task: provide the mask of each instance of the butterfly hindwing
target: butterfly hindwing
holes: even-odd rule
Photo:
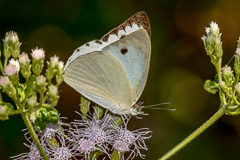
[[[129,107],[133,102],[131,90],[126,74],[122,66],[119,61],[114,58],[113,56],[106,52],[101,51],[91,52],[91,53],[80,56],[73,61],[65,70],[64,81],[67,83],[77,91],[87,98],[104,107],[110,110],[115,113],[120,109],[130,109]]]

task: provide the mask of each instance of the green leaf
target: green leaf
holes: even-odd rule
[[[26,85],[25,87],[24,85],[19,83],[17,89],[18,93],[20,96],[19,101],[22,102],[26,97],[26,91],[25,93],[26,89]]]
[[[120,153],[120,155],[119,155],[117,150],[113,150],[111,158],[111,160],[120,160],[124,153]]]
[[[89,110],[90,102],[87,100],[82,96],[81,95],[80,101],[81,105],[80,103],[80,110],[84,116],[85,117],[87,117],[87,113]]]
[[[205,84],[204,85],[204,89],[210,93],[215,94],[218,90],[219,92],[219,87],[217,83],[214,81],[206,80]]]
[[[94,113],[97,118],[100,119],[101,119],[104,113],[104,111],[103,107],[100,106],[96,104],[95,107]]]
[[[95,151],[91,153],[90,156],[91,158],[89,159],[96,159],[104,153],[100,151]]]
[[[228,115],[232,116],[236,116],[240,114],[240,106],[236,105],[230,105],[228,106],[227,106],[225,114]]]
[[[57,124],[58,120],[59,120],[58,111],[54,108],[46,108],[42,107],[36,111],[36,116],[35,125],[37,128],[37,129],[41,131],[45,129],[47,124],[49,123],[56,124]]]

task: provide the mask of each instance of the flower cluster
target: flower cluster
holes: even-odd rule
[[[149,139],[151,131],[149,129],[145,128],[133,131],[131,131],[126,128],[129,120],[129,117],[122,120],[122,124],[118,126],[116,119],[111,115],[107,113],[100,118],[99,118],[98,114],[94,114],[88,113],[85,117],[82,113],[78,113],[80,117],[80,120],[76,120],[69,125],[64,123],[60,121],[55,125],[48,125],[41,133],[40,131],[38,135],[42,145],[47,155],[51,159],[57,160],[80,159],[98,159],[101,155],[101,159],[105,158],[109,159],[115,157],[122,160],[128,159],[132,159],[138,156],[145,158],[140,152],[141,149],[147,150],[145,143],[145,139]],[[31,145],[26,145],[30,148],[30,152],[11,157],[16,160],[29,159],[38,159],[40,155],[34,143],[31,143]],[[98,112],[95,107],[95,113]],[[126,152],[127,156],[124,156]],[[26,138],[29,140],[30,138]]]
[[[240,84],[239,80],[240,72],[240,38],[239,38],[236,51],[234,58],[235,58],[233,70],[229,65],[225,65],[223,68],[221,64],[222,62],[222,57],[223,53],[222,48],[221,35],[220,30],[218,26],[215,22],[211,22],[209,27],[206,28],[206,35],[203,36],[202,39],[204,43],[205,49],[207,53],[210,57],[212,62],[216,69],[217,73],[216,77],[214,81],[208,80],[206,81],[204,86],[207,91],[214,94],[217,92],[219,92],[221,102],[222,106],[226,108],[226,112],[224,112],[228,115],[236,115],[240,114]]]
[[[28,116],[33,124],[40,130],[44,129],[47,123],[56,123],[58,120],[58,112],[54,107],[57,105],[59,97],[58,94],[58,86],[62,83],[63,79],[63,62],[58,60],[60,59],[55,56],[50,58],[50,62],[47,62],[47,69],[45,75],[42,73],[43,71],[45,56],[45,51],[41,48],[37,48],[32,50],[30,59],[27,53],[23,52],[21,54],[20,48],[21,44],[19,41],[18,35],[14,32],[7,32],[4,41],[3,54],[4,66],[0,60],[0,71],[1,69],[0,84],[1,90],[0,95],[1,99],[0,100],[1,109],[0,116],[0,120],[7,120],[9,115],[19,114],[24,113],[29,113]],[[15,105],[10,103],[4,102],[5,95],[2,96],[3,92],[14,101]],[[54,76],[56,84],[52,84]],[[50,104],[46,102],[48,100]]]

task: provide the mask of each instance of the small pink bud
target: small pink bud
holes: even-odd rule
[[[9,78],[7,77],[2,77],[1,75],[0,80],[0,86],[4,87],[3,88],[7,86],[10,82]]]
[[[4,70],[7,76],[11,76],[16,74],[17,72],[17,70],[15,66],[10,64],[6,66]]]
[[[33,59],[38,60],[45,58],[45,51],[41,48],[39,49],[37,48],[31,51],[33,52],[31,54]]]
[[[23,52],[23,53],[19,55],[19,61],[21,64],[25,64],[29,62],[29,58],[27,54]]]

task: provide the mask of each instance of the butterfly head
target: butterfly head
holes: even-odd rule
[[[141,105],[144,103],[142,102],[141,102],[134,104],[131,108],[131,110],[130,114],[134,116],[140,115],[144,115],[144,112],[141,110],[145,107]]]

